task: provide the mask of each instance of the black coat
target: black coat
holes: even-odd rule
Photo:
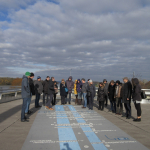
[[[49,95],[53,95],[55,92],[54,87],[54,83],[51,79],[49,82],[48,93]]]
[[[130,103],[131,101],[132,89],[132,85],[130,81],[126,82],[128,83],[124,83],[123,90],[123,98],[122,96],[123,103]],[[129,100],[126,99],[129,98]]]
[[[51,81],[45,80],[43,83],[43,93],[48,94],[49,82]]]
[[[112,85],[109,85],[108,90],[109,93],[108,93],[110,101],[114,101],[115,99],[114,100],[115,87],[115,83],[112,87]]]
[[[29,80],[30,91],[32,95],[36,95],[35,94],[34,82],[33,81],[30,77]]]
[[[141,85],[140,87],[139,82],[137,78],[134,78],[133,81],[134,85],[132,97],[133,97],[133,101],[137,101],[135,100],[140,101],[142,100],[141,95]]]
[[[92,84],[91,86],[89,85],[88,84],[87,91],[91,93],[92,97],[95,97],[95,86]]]
[[[60,95],[63,96],[67,96],[67,94],[65,90],[66,86],[61,83],[60,86]]]
[[[106,94],[104,88],[99,87],[98,92],[97,91],[98,96],[97,100],[100,101],[105,101]]]

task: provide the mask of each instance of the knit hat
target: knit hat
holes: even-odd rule
[[[31,72],[30,75],[30,77],[33,77],[34,75],[35,74]]]
[[[103,82],[107,82],[106,78],[105,80],[104,78]]]
[[[116,83],[120,84],[120,81],[118,80],[117,79]]]
[[[41,79],[40,75],[39,77],[38,75],[37,79]]]
[[[30,76],[30,72],[26,72],[25,75],[25,76],[29,77],[27,76]]]
[[[89,83],[93,82],[90,78]]]
[[[85,79],[83,77],[81,80],[85,81]]]

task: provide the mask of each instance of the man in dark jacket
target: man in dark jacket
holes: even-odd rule
[[[124,106],[126,110],[126,119],[130,119],[131,117],[131,101],[132,89],[132,85],[128,78],[126,76],[123,80],[124,82],[123,92],[123,96],[122,101],[123,99]]]
[[[48,100],[46,104],[46,108],[50,110],[54,110],[52,107],[51,103],[52,103],[54,92],[55,94],[55,90],[58,88],[54,88],[54,84],[55,78],[53,77],[52,76],[50,82],[49,80],[48,94]]]
[[[108,98],[108,84],[106,79],[103,80],[104,85],[105,97],[105,105],[107,108]]]
[[[33,81],[34,75],[35,74],[31,72],[30,75],[29,79],[30,93],[30,98],[28,102],[27,100],[27,106],[25,112],[26,114],[30,114],[33,112],[29,110],[30,105],[32,97],[32,95],[35,95],[34,85]]]
[[[108,87],[109,101],[110,99],[111,109],[112,113],[116,113],[116,102],[114,97],[115,89],[115,84],[113,79],[110,83],[109,87]]]
[[[74,87],[74,82],[72,80],[72,76],[70,76],[66,82],[66,86],[68,90],[69,98],[69,104],[71,104],[71,96],[72,90]],[[66,102],[67,104],[67,100],[66,98]]]
[[[47,76],[45,81],[43,83],[43,106],[45,106],[45,97],[46,99],[46,103],[48,99],[48,94],[49,82],[50,78],[51,77]]]
[[[30,97],[30,89],[29,82],[30,72],[26,72],[24,76],[23,75],[22,84],[22,88],[21,93],[23,101],[21,115],[21,122],[23,122],[28,121],[25,119],[27,119],[25,115],[25,110],[27,106],[27,101],[29,101]]]
[[[41,77],[39,76],[38,76],[36,81],[34,82],[35,88],[36,99],[35,100],[35,108],[41,107],[39,104],[40,97],[43,91],[43,86],[41,81]]]

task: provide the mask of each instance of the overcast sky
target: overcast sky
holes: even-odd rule
[[[67,79],[70,74],[70,69],[73,77],[73,80],[84,77],[86,79],[90,78],[96,81],[101,81],[105,78],[109,80],[113,79],[116,80],[118,79],[122,81],[122,78],[126,76],[131,78],[134,71],[142,76],[142,79],[150,80],[150,0],[70,0],[0,0],[0,77],[21,77],[26,71],[35,72],[35,79],[39,74],[44,80],[47,75],[51,76],[55,76],[56,80]]]

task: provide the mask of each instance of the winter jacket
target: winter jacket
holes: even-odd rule
[[[99,87],[97,94],[98,96],[97,100],[100,101],[105,101],[106,94],[104,88],[105,87]]]
[[[117,98],[121,98],[121,92],[122,86],[120,85],[117,86],[116,84],[115,88],[114,97]],[[118,87],[118,92],[116,96],[116,93]]]
[[[80,80],[81,79],[78,79],[77,84],[77,92],[81,92],[82,90],[82,84]],[[79,84],[78,82],[79,80]]]
[[[58,89],[57,82],[55,80],[54,83],[54,88],[57,88],[57,89],[55,89],[55,93],[53,94],[58,94]],[[56,83],[56,84],[55,85],[55,83]]]
[[[60,86],[60,95],[63,96],[67,96],[67,94],[65,90],[66,86],[61,83]]]
[[[115,89],[115,85],[112,86],[111,83],[108,88],[109,95],[108,93],[110,101],[115,101],[114,96]]]
[[[46,94],[48,94],[49,82],[50,81],[46,79],[43,83],[43,92]]]
[[[133,101],[141,101],[142,100],[141,95],[141,87],[137,78],[134,78],[133,81],[134,85],[132,97],[133,97]]]
[[[74,88],[74,82],[72,81],[72,77],[70,76],[66,82],[66,86],[68,90],[68,93],[72,93],[72,89]],[[71,81],[68,80],[71,79]]]
[[[43,90],[43,86],[41,81],[36,80],[34,83],[35,89],[35,94],[42,94]]]
[[[108,83],[105,83],[104,90],[107,97],[108,95]]]
[[[87,90],[87,92],[90,92],[93,98],[94,96],[95,98],[95,87],[92,83],[92,85],[88,85]]]
[[[21,93],[23,100],[25,98],[29,98],[30,96],[30,89],[28,77],[24,75],[22,79],[22,89]]]
[[[55,93],[54,84],[54,83],[51,79],[49,82],[48,93],[49,95],[53,95]]]
[[[83,83],[82,86],[82,90],[81,88],[82,93],[87,93],[87,88],[88,84],[87,83]]]
[[[123,95],[122,99],[123,103],[130,103],[131,99],[132,91],[132,86],[130,81],[126,82],[128,83],[124,83],[123,91]],[[129,100],[126,99],[129,98]]]
[[[76,86],[77,86],[75,82],[74,85],[74,94],[77,95],[77,91]],[[76,79],[75,81],[77,81]]]
[[[33,79],[29,78],[30,93],[33,95],[35,95],[35,91]]]

